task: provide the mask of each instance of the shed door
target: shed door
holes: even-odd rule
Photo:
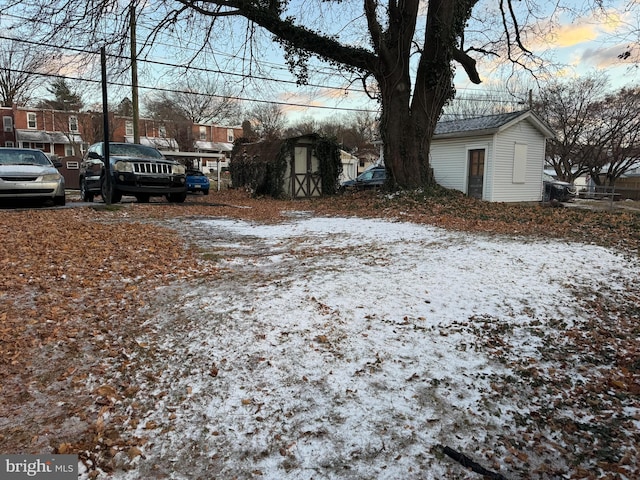
[[[475,198],[482,199],[483,195],[483,181],[485,157],[485,149],[476,149],[474,150],[469,150],[469,160],[468,187],[467,191],[469,196]]]
[[[292,176],[293,182],[293,198],[319,196],[321,193],[320,177],[319,174],[314,174],[314,158],[312,155],[312,147],[299,146],[295,148],[295,157],[293,160],[293,172]],[[317,160],[316,161],[315,171],[318,169]]]

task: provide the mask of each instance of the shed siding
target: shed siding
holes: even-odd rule
[[[542,174],[544,162],[546,140],[537,128],[527,120],[523,120],[493,135],[467,136],[456,138],[433,138],[430,153],[430,160],[437,183],[445,187],[458,190],[467,193],[468,164],[468,153],[469,149],[486,148],[483,194],[483,199],[498,202],[513,202],[540,201],[542,197]],[[514,168],[516,160],[516,145],[521,145],[518,149],[520,153],[526,151],[526,164],[520,159],[516,162],[519,169],[514,177]]]
[[[440,185],[446,188],[455,189],[467,193],[468,165],[468,150],[485,148],[485,164],[483,198],[488,200],[491,189],[490,180],[492,173],[492,163],[493,145],[491,136],[479,136],[477,137],[467,137],[448,139],[434,139],[431,146],[430,159],[436,181]]]
[[[544,164],[545,140],[535,128],[527,121],[522,121],[499,133],[496,138],[495,174],[493,180],[494,187],[490,201],[507,202],[541,201],[542,187],[541,181]],[[524,182],[520,183],[514,183],[514,166],[516,145],[526,145],[526,164],[523,176]]]

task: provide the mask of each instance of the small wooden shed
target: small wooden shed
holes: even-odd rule
[[[454,121],[439,122],[432,140],[430,155],[430,161],[437,183],[445,187],[459,190],[472,197],[495,202],[517,202],[540,201],[542,198],[546,140],[555,136],[548,126],[532,112],[528,110]]]
[[[336,192],[339,176],[342,170],[339,145],[334,141],[316,134],[309,134],[284,140],[266,140],[254,143],[239,143],[234,146],[230,163],[232,182],[235,187],[246,186],[250,188],[257,194],[267,194],[275,197],[302,198],[315,197]]]

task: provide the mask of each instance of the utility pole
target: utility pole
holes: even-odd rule
[[[136,33],[136,12],[134,2],[132,2],[130,6],[130,44],[131,66],[132,90],[133,127],[134,143],[140,144],[139,123],[139,110],[138,87],[137,58]]]
[[[104,45],[101,49],[101,73],[103,112],[103,155],[104,175],[102,179],[101,190],[104,202],[109,206],[111,203],[111,181],[109,139],[110,135],[109,128],[108,96],[107,91],[106,58],[106,51]]]

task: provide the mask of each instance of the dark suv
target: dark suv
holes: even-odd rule
[[[151,196],[166,196],[167,200],[173,202],[184,202],[187,194],[185,167],[177,162],[166,158],[155,148],[138,144],[126,143],[109,143],[110,168],[111,180],[109,189],[105,178],[104,157],[104,144],[100,142],[91,146],[86,153],[81,165],[79,178],[81,194],[84,201],[92,201],[95,194],[101,194],[104,200],[109,195],[113,204],[119,202],[124,194],[135,196],[139,202],[148,202]]]
[[[384,186],[387,179],[386,170],[384,166],[380,165],[376,165],[364,171],[364,172],[357,176],[355,180],[348,180],[341,183],[340,191],[351,190],[378,189]]]

